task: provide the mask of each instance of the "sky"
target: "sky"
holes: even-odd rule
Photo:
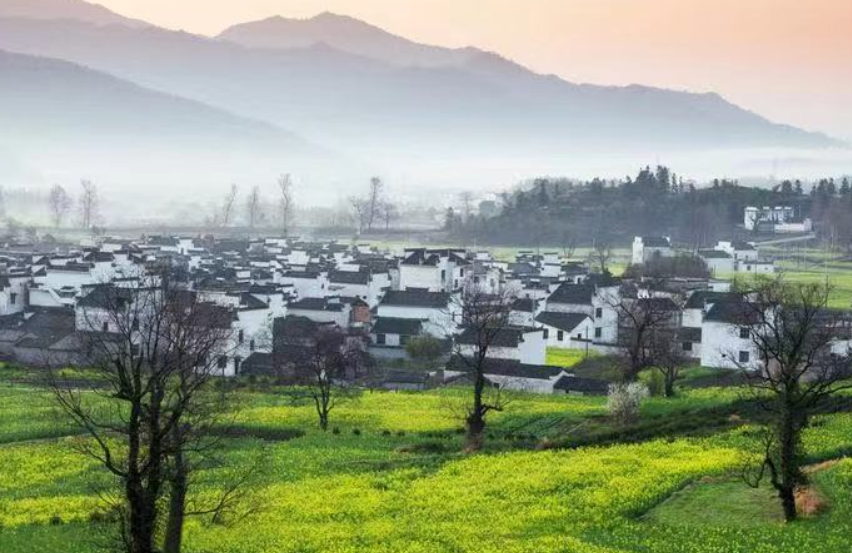
[[[166,27],[213,36],[232,24],[273,16],[308,17],[327,11],[353,16],[419,42],[454,47],[472,45],[499,53],[541,73],[556,74],[570,81],[610,85],[640,84],[698,92],[716,91],[730,100],[774,120],[852,140],[852,0],[95,0],[116,12]]]

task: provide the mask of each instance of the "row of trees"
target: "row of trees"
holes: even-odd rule
[[[84,229],[91,229],[95,224],[100,210],[100,197],[97,186],[89,180],[83,180],[80,184],[80,190],[75,200],[71,195],[62,185],[56,184],[51,188],[48,197],[48,205],[54,227],[60,228],[76,205],[80,227]]]
[[[815,209],[815,221],[822,222],[821,209],[828,209],[833,204],[822,197],[841,197],[851,187],[840,182],[832,187],[830,178],[815,184],[810,194],[800,182],[786,181],[771,189],[741,186],[736,180],[715,179],[702,188],[685,182],[665,166],[641,168],[635,177],[612,180],[595,179],[579,181],[562,178],[541,178],[523,183],[515,190],[501,195],[497,213],[464,214],[464,202],[446,213],[444,227],[458,238],[469,241],[511,243],[554,246],[569,240],[578,240],[587,245],[593,235],[596,240],[623,241],[636,235],[666,235],[697,250],[730,236],[732,227],[742,224],[744,208],[750,205],[790,205],[800,216],[808,216]],[[852,216],[848,225],[852,243]]]
[[[285,235],[289,235],[295,225],[296,205],[293,180],[288,173],[278,178],[276,182],[277,201],[268,202],[262,195],[260,187],[256,185],[249,189],[242,203],[242,210],[246,226],[251,229],[270,224],[278,227]],[[239,188],[236,184],[232,184],[228,192],[208,219],[210,225],[220,228],[226,228],[233,225],[240,210]],[[268,205],[275,205],[274,210],[271,214],[267,208]]]
[[[398,208],[386,198],[384,184],[380,178],[372,177],[368,191],[364,196],[351,196],[348,200],[359,234],[377,229],[381,225],[386,230],[390,228],[390,223],[399,216]]]

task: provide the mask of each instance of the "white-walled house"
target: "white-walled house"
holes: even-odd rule
[[[698,255],[704,262],[712,275],[733,273],[735,269],[735,264],[734,260],[730,254],[721,250],[711,249],[713,250],[699,250]]]
[[[336,297],[331,297],[327,298],[304,298],[289,302],[287,310],[287,315],[297,317],[303,317],[317,323],[333,323],[342,329],[348,328],[351,317],[351,306]]]
[[[399,286],[401,290],[415,289],[426,290],[432,292],[451,292],[460,286],[470,270],[470,263],[460,255],[464,251],[448,249],[436,250],[418,248],[405,250],[405,258],[399,263]]]
[[[669,237],[635,236],[632,246],[632,264],[643,264],[657,256],[662,257],[671,257],[673,253]]]
[[[724,300],[715,302],[704,316],[701,331],[701,365],[706,367],[731,369],[746,368],[758,368],[759,362],[754,344],[748,327],[743,325],[743,318],[748,312],[741,300]]]
[[[487,358],[516,360],[523,364],[536,365],[544,365],[546,361],[546,354],[547,342],[544,336],[544,328],[507,327],[499,329],[491,341],[486,354]],[[474,330],[466,327],[455,339],[458,353],[465,357],[474,357],[477,350],[477,336]]]
[[[328,295],[328,279],[327,274],[311,271],[291,271],[284,272],[278,279],[278,283],[292,287],[299,298],[321,298]]]
[[[544,337],[548,347],[568,349],[582,349],[593,342],[594,332],[594,324],[590,316],[584,313],[570,313],[542,312],[535,318],[535,322],[544,329]]]
[[[388,291],[382,299],[377,308],[377,316],[380,320],[382,317],[424,321],[424,328],[426,332],[440,338],[446,338],[455,333],[458,320],[458,308],[450,298],[450,294],[439,292],[428,292],[420,290],[402,290],[398,291]]]

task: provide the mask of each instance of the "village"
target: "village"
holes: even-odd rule
[[[298,377],[300,356],[319,333],[334,331],[365,361],[338,376],[350,382],[395,390],[421,390],[464,382],[470,370],[463,359],[483,354],[483,375],[492,386],[539,393],[607,394],[607,381],[575,375],[564,367],[547,365],[548,351],[569,350],[581,356],[631,357],[638,370],[664,362],[718,369],[745,369],[757,365],[755,345],[739,319],[749,294],[731,285],[738,275],[768,275],[775,272],[775,263],[763,259],[755,243],[732,240],[692,254],[679,253],[667,236],[637,236],[632,243],[630,265],[622,276],[614,276],[600,260],[570,258],[555,251],[519,251],[513,260],[496,260],[489,251],[458,248],[377,248],[368,244],[309,241],[286,237],[230,238],[149,235],[136,239],[101,238],[95,245],[51,251],[24,244],[7,244],[2,259],[4,267],[0,297],[0,352],[7,360],[30,367],[85,366],[88,360],[82,350],[88,336],[120,332],[106,313],[117,296],[130,299],[156,275],[168,274],[182,291],[210,307],[211,319],[226,321],[230,338],[216,360],[217,377],[269,376],[287,379]],[[499,299],[506,316],[497,323],[499,333],[485,346],[466,324],[465,305],[473,289],[482,297]],[[698,274],[683,275],[642,269],[669,265],[678,260],[702,267]],[[835,350],[849,350],[848,324],[838,329]],[[746,225],[753,213],[746,210]]]

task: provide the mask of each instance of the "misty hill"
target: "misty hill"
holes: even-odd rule
[[[308,19],[294,19],[275,16],[264,20],[236,25],[225,30],[216,38],[237,43],[252,48],[283,49],[297,49],[326,44],[339,50],[402,66],[435,66],[460,65],[482,52],[474,48],[450,49],[416,43],[354,18],[326,12]]]
[[[595,155],[606,174],[613,174],[613,156],[647,161],[660,155],[704,158],[707,151],[759,148],[818,149],[840,144],[827,136],[773,123],[714,94],[694,94],[640,86],[612,87],[573,84],[553,76],[539,75],[497,55],[472,49],[450,50],[414,44],[351,18],[326,15],[300,22],[286,21],[297,37],[288,49],[250,47],[231,41],[252,33],[252,23],[225,33],[233,40],[215,39],[153,27],[135,28],[122,25],[97,25],[83,21],[0,17],[0,49],[68,60],[152,89],[191,99],[228,112],[281,127],[366,164],[366,171],[402,175],[410,182],[463,186],[493,184],[495,179],[513,180],[534,174],[572,173]],[[282,20],[266,21],[258,35],[272,41]],[[338,37],[332,36],[339,26],[352,30]],[[345,175],[346,187],[362,176]],[[726,171],[714,162],[712,172]],[[375,51],[387,47],[384,57]]]
[[[149,90],[106,74],[63,61],[0,51],[0,148],[34,167],[42,168],[49,177],[56,170],[62,175],[113,174],[112,170],[127,172],[127,177],[161,164],[175,180],[189,173],[203,181],[232,163],[235,169],[255,164],[268,167],[272,161],[302,163],[325,154],[303,140],[266,123],[259,123],[189,100]]]
[[[149,25],[142,21],[121,16],[109,10],[98,4],[89,3],[81,0],[1,0],[0,5],[0,17],[16,17],[36,19],[66,19],[82,21],[98,25],[120,24],[132,27],[145,27]]]

